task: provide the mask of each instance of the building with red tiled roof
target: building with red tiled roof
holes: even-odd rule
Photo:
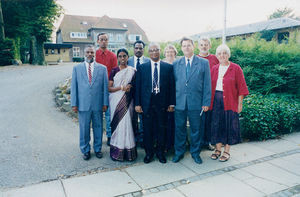
[[[124,47],[128,47],[136,41],[138,40],[142,40],[147,43],[148,39],[144,31],[135,21],[131,19],[127,19],[111,18],[106,15],[101,17],[85,16],[69,15],[65,15],[56,33],[56,43],[61,44],[72,44],[72,48],[70,56],[72,58],[79,58],[84,57],[84,49],[86,45],[92,44],[98,47],[97,40],[97,35],[102,32],[108,33],[109,37],[109,50],[116,52],[117,49]]]

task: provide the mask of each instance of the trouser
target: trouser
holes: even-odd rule
[[[84,154],[90,151],[90,126],[92,122],[92,124],[94,141],[93,146],[95,152],[100,152],[102,147],[103,124],[102,122],[103,116],[102,111],[79,111],[78,114],[79,121],[80,139],[80,143],[79,141],[81,153],[82,152]]]
[[[187,132],[186,128],[187,120],[188,118],[190,125],[190,152],[192,156],[198,156],[200,153],[201,149],[201,145],[203,138],[203,129],[201,129],[200,124],[201,123],[200,110],[175,110],[175,142],[174,146],[176,155],[183,155],[185,152],[186,146]]]

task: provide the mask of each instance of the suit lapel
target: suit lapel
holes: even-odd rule
[[[81,68],[81,72],[83,76],[83,77],[87,84],[88,83],[89,84],[88,76],[86,68],[85,62],[83,62]]]
[[[198,62],[195,56],[195,54],[192,61],[192,63],[190,73],[188,78],[187,81],[189,80],[196,70],[198,65]]]
[[[147,83],[145,84],[150,84],[150,87],[152,87],[152,75],[151,66],[151,62],[147,62],[145,65],[144,63],[145,67],[145,71],[146,75],[147,79],[146,77]]]
[[[185,57],[182,57],[179,61],[181,62],[178,62],[178,71],[179,75],[183,75],[182,76],[185,82],[186,80],[186,68]]]
[[[96,63],[94,63],[94,69],[92,79],[91,86],[92,86],[96,79],[98,75],[98,66],[97,68]]]

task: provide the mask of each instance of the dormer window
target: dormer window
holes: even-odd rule
[[[127,28],[127,24],[123,23],[123,27],[126,28]]]
[[[87,37],[87,33],[85,32],[71,32],[70,34],[70,38],[75,38],[86,39]]]

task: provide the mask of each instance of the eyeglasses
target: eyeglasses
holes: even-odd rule
[[[107,41],[109,40],[105,38],[103,39],[98,39],[101,41]]]
[[[159,52],[161,50],[157,48],[155,49],[149,49],[150,54],[151,53],[154,52]]]

